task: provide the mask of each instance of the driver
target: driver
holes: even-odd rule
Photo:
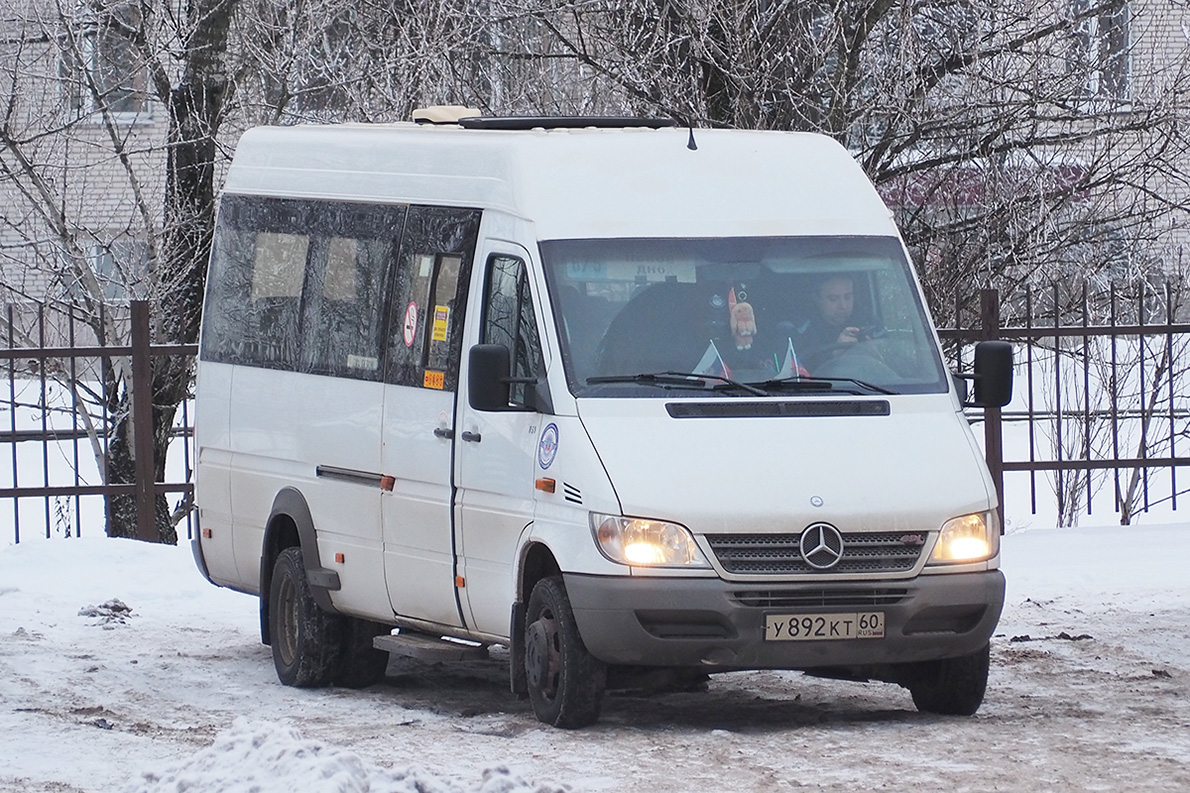
[[[855,304],[854,295],[854,278],[849,275],[830,275],[820,280],[812,296],[814,315],[801,324],[796,330],[795,346],[811,370],[844,353],[852,345],[860,341],[862,337],[861,329],[852,323]]]

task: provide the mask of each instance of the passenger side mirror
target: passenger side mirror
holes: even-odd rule
[[[1013,386],[1013,357],[1011,345],[1006,341],[990,340],[977,343],[975,350],[974,377],[974,404],[983,407],[1002,407],[1011,401]]]
[[[468,403],[473,409],[481,411],[505,411],[509,409],[510,389],[510,354],[508,348],[499,344],[480,344],[472,347],[469,352],[468,369]]]

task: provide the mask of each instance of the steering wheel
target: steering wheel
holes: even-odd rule
[[[833,343],[817,351],[807,363],[811,376],[830,376],[849,377],[877,383],[886,382],[892,383],[902,381],[903,375],[897,372],[891,362],[888,348],[883,339],[863,339],[853,343]]]

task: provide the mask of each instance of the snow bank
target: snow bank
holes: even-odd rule
[[[463,789],[415,767],[403,769],[383,769],[364,760],[350,750],[303,738],[294,728],[274,723],[254,723],[238,717],[230,729],[219,734],[211,746],[161,771],[144,772],[140,781],[128,787],[124,793],[194,793],[198,791],[218,791],[222,793],[291,793],[300,789],[303,793],[461,793]],[[555,793],[563,788],[529,785],[502,767],[486,769],[478,786],[466,789],[481,793]]]

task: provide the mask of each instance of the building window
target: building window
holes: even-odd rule
[[[103,111],[121,116],[139,115],[148,111],[147,78],[145,64],[136,42],[141,20],[140,8],[130,4],[120,4],[98,9],[90,9],[78,18],[73,32],[61,39],[61,71],[68,109],[76,115],[85,116]]]
[[[72,257],[63,257],[62,281],[67,299],[76,301],[85,299],[118,304],[134,299],[143,299],[147,293],[148,263],[148,246],[145,241],[123,236],[106,243],[90,245],[83,250],[81,260],[76,260]]]
[[[1116,4],[1102,0],[1075,0],[1077,66],[1085,73],[1082,94],[1087,99],[1129,100],[1130,96],[1131,48],[1130,26],[1131,15],[1128,3]]]

